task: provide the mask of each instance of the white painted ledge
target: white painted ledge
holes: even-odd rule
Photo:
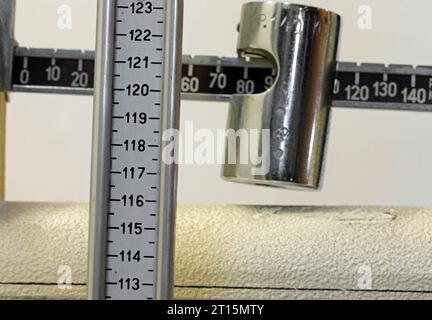
[[[224,206],[216,207],[180,206],[178,216],[176,272],[176,297],[196,299],[284,299],[327,298],[364,299],[368,298],[432,299],[432,209],[344,208],[265,208]],[[87,252],[88,209],[86,205],[62,204],[2,203],[0,209],[0,298],[56,298],[85,299]],[[74,284],[70,290],[59,289],[56,284],[59,278],[58,270],[63,264],[71,267]]]

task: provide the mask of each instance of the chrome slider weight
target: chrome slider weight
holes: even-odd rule
[[[241,56],[258,55],[274,62],[277,76],[273,85],[264,93],[248,95],[236,95],[231,98],[228,120],[228,128],[236,132],[256,130],[260,133],[254,136],[249,132],[249,143],[259,149],[255,156],[263,158],[259,161],[254,159],[241,163],[243,143],[235,144],[235,162],[227,157],[234,153],[227,142],[226,158],[223,173],[225,179],[236,182],[268,185],[278,187],[297,187],[318,188],[324,154],[331,102],[331,92],[334,82],[334,73],[339,32],[340,18],[335,14],[321,9],[275,2],[252,2],[243,6],[238,45],[238,51]]]

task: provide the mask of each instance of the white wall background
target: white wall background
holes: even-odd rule
[[[401,112],[349,110],[334,110],[323,191],[317,192],[299,192],[233,184],[220,180],[220,166],[182,166],[180,172],[179,199],[181,203],[209,203],[299,205],[411,205],[432,206],[432,114]],[[8,110],[7,145],[7,199],[19,201],[66,201],[87,202],[89,196],[92,99],[88,97],[62,96],[34,94],[11,94]],[[428,0],[356,0],[342,1],[320,0],[305,0],[296,2],[329,8],[341,14],[344,20],[339,60],[346,61],[432,65],[432,42],[430,13],[432,9],[432,2]],[[93,49],[95,40],[96,0],[17,0],[16,38],[22,46],[67,48],[74,49]],[[241,4],[247,1],[235,0],[185,0],[184,52],[193,54],[230,55],[235,54],[236,30]],[[196,128],[225,128],[227,104],[184,101],[182,108],[182,120],[193,120]],[[57,29],[58,7],[67,4],[73,9],[73,27],[70,31]],[[360,5],[372,6],[373,30],[360,30],[357,25]]]

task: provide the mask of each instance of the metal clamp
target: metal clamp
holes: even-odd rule
[[[322,9],[306,6],[275,2],[251,2],[243,6],[239,31],[238,50],[239,56],[260,56],[271,62],[278,74],[274,83],[265,93],[250,95],[234,95],[231,99],[228,120],[228,128],[236,132],[235,140],[228,138],[226,149],[226,160],[222,174],[225,179],[236,182],[281,187],[318,188],[324,156],[325,146],[330,109],[340,22],[340,17],[336,14]],[[246,162],[244,153],[248,146],[257,150],[255,155],[250,151]],[[249,139],[243,139],[245,130]],[[252,134],[251,130],[256,130],[260,134]]]

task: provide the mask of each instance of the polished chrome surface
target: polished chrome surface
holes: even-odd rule
[[[243,162],[244,141],[235,144],[235,158],[232,157],[232,149],[227,142],[226,164],[223,169],[223,177],[230,181],[280,187],[295,187],[318,188],[324,156],[332,93],[340,20],[339,16],[329,11],[306,6],[275,2],[254,2],[243,5],[239,32],[238,49],[239,55],[244,56],[250,55],[263,57],[273,63],[277,70],[278,75],[273,86],[264,93],[256,95],[235,95],[231,98],[228,124],[228,128],[238,132],[242,130],[257,130],[261,133],[268,132],[269,140],[263,134],[258,136],[250,134],[248,143],[251,148],[257,148],[263,159],[260,164],[249,156],[249,162]]]

